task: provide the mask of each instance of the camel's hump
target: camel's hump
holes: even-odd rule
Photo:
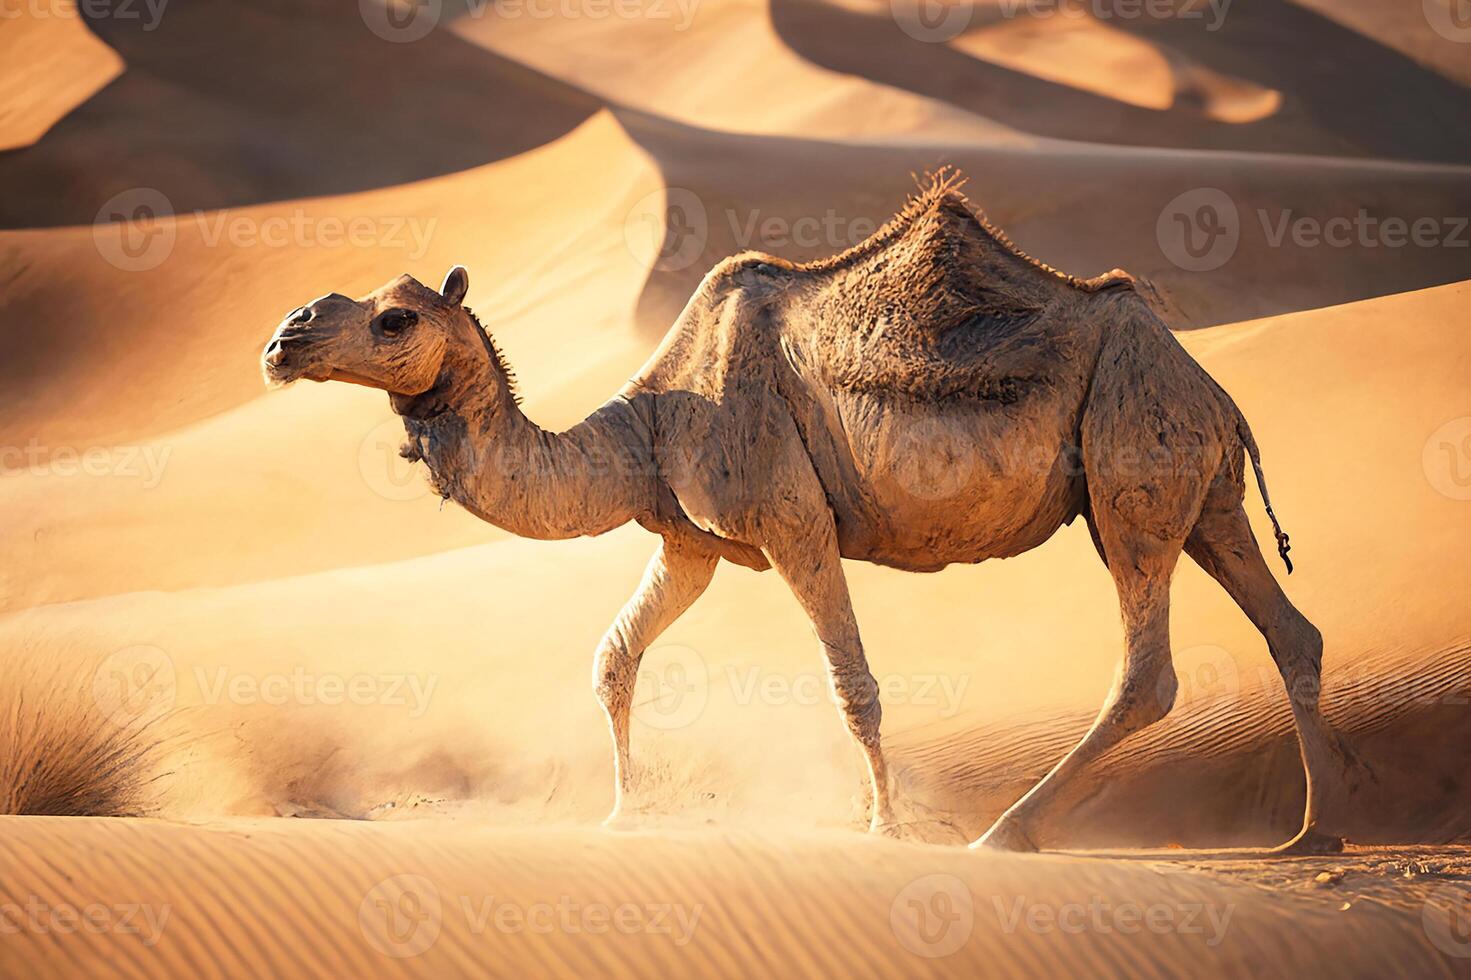
[[[889,307],[905,307],[935,330],[942,332],[973,316],[995,314],[1013,315],[1045,304],[1049,295],[1062,288],[1092,293],[1114,287],[1135,288],[1135,278],[1119,268],[1092,278],[1080,278],[1062,272],[1024,252],[960,191],[965,179],[957,171],[949,170],[930,176],[927,183],[884,226],[862,242],[834,256],[807,262],[794,262],[760,252],[747,252],[732,257],[717,267],[715,278],[781,278],[800,275],[841,282],[843,292]]]

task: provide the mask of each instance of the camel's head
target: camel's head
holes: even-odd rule
[[[468,288],[468,274],[459,266],[452,269],[437,293],[406,274],[357,301],[333,292],[295,310],[280,324],[262,353],[262,366],[268,385],[282,386],[303,378],[315,381],[342,380],[382,389],[397,395],[411,396],[423,393],[434,385],[451,346],[473,338],[465,336],[472,322],[461,306]]]

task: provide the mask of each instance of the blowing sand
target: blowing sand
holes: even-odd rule
[[[754,975],[1457,975],[1471,962],[1455,917],[1471,880],[1471,792],[1463,750],[1471,733],[1471,550],[1470,249],[1437,245],[1308,247],[1271,236],[1280,219],[1471,213],[1464,128],[1425,122],[1465,118],[1464,76],[1433,33],[1358,5],[1260,4],[1205,41],[1166,25],[1022,23],[989,16],[919,57],[880,6],[797,1],[702,3],[679,31],[656,19],[450,18],[424,43],[388,45],[339,4],[172,6],[155,29],[29,15],[4,22],[0,50],[28,81],[0,89],[0,337],[0,553],[0,636],[14,688],[91,725],[147,726],[154,743],[132,818],[0,817],[0,971],[14,975],[677,974]],[[598,828],[612,801],[610,748],[588,677],[595,642],[634,586],[656,540],[636,527],[557,544],[517,540],[437,500],[395,453],[402,434],[381,393],[339,384],[264,393],[255,360],[268,329],[297,303],[331,290],[356,295],[403,271],[433,283],[455,262],[473,272],[469,301],[517,369],[530,417],[550,428],[580,420],[639,366],[710,263],[747,246],[801,259],[840,250],[899,206],[918,172],[948,162],[966,168],[970,195],[1031,254],[1082,276],[1118,265],[1156,281],[1191,350],[1250,418],[1298,568],[1285,587],[1326,636],[1324,705],[1366,766],[1337,814],[1350,850],[1327,858],[1265,859],[1301,818],[1303,787],[1286,699],[1261,637],[1202,571],[1183,561],[1174,582],[1173,637],[1181,691],[1174,714],[1103,758],[1043,829],[1044,856],[993,855],[962,848],[1073,744],[1098,708],[1121,652],[1116,595],[1080,521],[1024,557],[919,576],[857,564],[846,568],[884,709],[907,841],[865,837],[862,766],[830,702],[810,627],[778,578],[730,567],[645,658],[635,712],[633,830]],[[1177,266],[1157,228],[1172,200],[1203,186],[1224,191],[1241,216],[1234,254],[1206,272]],[[150,268],[120,268],[92,217],[110,196],[143,185],[170,201],[167,254]],[[1373,67],[1335,91],[1293,56],[1311,44]],[[697,202],[705,231],[672,264],[666,205]],[[368,245],[333,242],[322,230],[353,217],[373,222]],[[1259,539],[1271,539],[1253,490],[1247,502]],[[1229,54],[1267,35],[1256,62]]]

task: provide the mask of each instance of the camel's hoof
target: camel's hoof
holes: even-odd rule
[[[1039,851],[1037,846],[1014,822],[1003,818],[999,820],[980,838],[969,845],[969,849],[982,849],[1012,852],[1029,853]]]
[[[1325,834],[1311,829],[1302,832],[1295,838],[1271,850],[1270,854],[1282,856],[1310,856],[1342,853],[1345,843],[1343,838]]]

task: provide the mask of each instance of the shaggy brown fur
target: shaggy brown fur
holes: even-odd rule
[[[779,571],[813,622],[848,726],[870,765],[874,829],[894,829],[878,702],[844,579],[841,557],[921,571],[1027,552],[1082,514],[1117,588],[1125,625],[1125,663],[1102,711],[1085,739],[983,837],[987,846],[1033,849],[1036,816],[1075,771],[1170,710],[1176,691],[1168,638],[1169,580],[1183,550],[1220,582],[1263,633],[1288,685],[1310,783],[1303,829],[1289,846],[1300,849],[1332,843],[1314,828],[1348,764],[1317,706],[1322,637],[1284,596],[1260,555],[1242,507],[1245,456],[1260,470],[1255,442],[1236,405],[1182,349],[1124,272],[1080,280],[1029,258],[969,206],[949,173],[940,175],[871,239],[831,259],[799,265],[759,253],[726,260],[709,273],[649,362],[611,401],[565,433],[545,432],[521,414],[501,357],[464,305],[469,279],[457,267],[437,292],[405,276],[357,302],[333,293],[296,312],[280,328],[263,355],[268,381],[348,380],[385,389],[405,423],[408,456],[425,461],[437,489],[479,516],[521,535],[544,538],[600,533],[634,520],[663,539],[639,588],[598,646],[593,684],[607,711],[615,749],[617,815],[630,780],[628,716],[638,662],[647,646],[704,591],[720,558]]]

